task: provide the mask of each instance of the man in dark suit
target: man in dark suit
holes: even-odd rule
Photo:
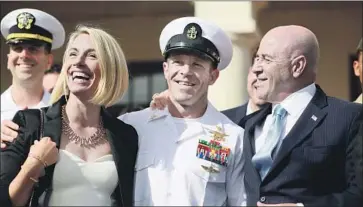
[[[357,47],[355,59],[353,62],[353,64],[354,72],[355,76],[359,77],[361,84],[363,83],[363,68],[362,64],[363,54],[363,45],[362,38],[361,38],[359,43]],[[358,103],[362,104],[363,100],[363,94],[361,93],[355,101],[357,103]]]
[[[259,99],[258,99],[255,93],[255,89],[256,90],[253,86],[254,82],[256,82],[257,81],[256,76],[252,73],[251,69],[253,65],[254,61],[258,49],[258,45],[254,51],[252,56],[251,63],[251,67],[249,68],[249,72],[247,78],[247,90],[249,97],[249,98],[248,102],[242,105],[229,109],[223,111],[221,112],[229,118],[229,119],[238,124],[241,120],[252,113],[257,111],[261,109],[264,104],[266,104],[265,100]]]
[[[256,76],[252,73],[250,68],[248,75],[247,82],[247,89],[249,97],[249,98],[248,102],[240,106],[222,111],[222,113],[228,117],[229,119],[238,124],[241,120],[252,113],[257,111],[261,109],[266,102],[264,100],[260,99],[256,96],[255,90],[256,90],[253,86],[253,84],[257,81]]]
[[[327,96],[319,86],[315,84],[319,52],[319,45],[315,35],[309,30],[300,26],[283,26],[274,28],[265,35],[260,44],[252,70],[257,80],[253,85],[256,90],[257,97],[270,103],[247,120],[243,120],[240,125],[245,128],[244,142],[245,168],[245,183],[248,206],[272,206],[359,206],[363,203],[362,178],[362,139],[358,132],[357,127],[362,120],[359,114],[362,106]]]

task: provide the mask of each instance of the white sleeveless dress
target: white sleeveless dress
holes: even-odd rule
[[[87,162],[75,155],[67,151],[61,149],[59,152],[59,158],[54,170],[53,181],[53,190],[50,197],[49,206],[111,206],[111,195],[115,189],[118,183],[118,177],[116,167],[113,158],[111,154],[103,156],[92,162]]]

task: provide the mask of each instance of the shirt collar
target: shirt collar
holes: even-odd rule
[[[166,107],[162,110],[155,110],[149,109],[152,110],[151,116],[149,117],[148,122],[156,120],[164,117],[168,117],[168,116],[172,117],[167,107]],[[197,118],[200,122],[202,122],[208,120],[208,117],[212,115],[216,112],[218,112],[212,104],[208,101],[208,103],[207,108],[205,112],[201,117]]]
[[[11,93],[11,86],[7,89],[6,89],[1,96],[1,111],[5,111],[10,110],[17,108],[17,107],[14,101],[13,100]]]
[[[253,108],[252,110],[251,103],[250,104],[251,100],[249,100],[247,104],[246,115],[246,116],[253,113]]]
[[[14,101],[14,100],[11,93],[11,86],[2,94],[1,99],[3,103],[6,102],[6,104],[2,104],[1,108],[2,110],[3,111],[16,109],[20,109],[20,107],[18,107]],[[39,108],[44,107],[49,105],[50,99],[51,94],[48,92],[44,90],[42,99],[37,105],[29,107],[30,108]]]
[[[312,99],[316,91],[316,88],[315,83],[313,83],[291,94],[280,103],[283,108],[287,111],[289,115],[294,116],[299,116],[304,109],[305,109]],[[277,104],[273,104],[273,108],[272,112],[274,110]]]
[[[50,102],[51,94],[45,90],[43,92],[43,97],[41,101],[37,104],[38,105],[34,107],[38,108],[43,107],[50,105]]]
[[[360,95],[355,101],[355,103],[358,103],[362,104],[363,99],[363,95],[361,93]]]

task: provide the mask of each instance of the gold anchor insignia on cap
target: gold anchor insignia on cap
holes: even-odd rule
[[[35,22],[35,18],[32,14],[25,12],[18,14],[16,21],[17,19],[17,27],[20,29],[31,29],[32,26]]]
[[[190,39],[196,39],[198,32],[194,26],[193,26],[187,30],[187,38]]]
[[[216,129],[216,131],[212,130],[208,130],[212,133],[213,139],[213,140],[218,141],[225,141],[225,137],[228,136],[228,135],[224,133],[224,132],[220,126],[216,126],[217,131]]]
[[[205,170],[210,173],[219,173],[220,171],[216,168],[215,168],[212,166],[206,167],[208,166],[202,165],[200,166]]]

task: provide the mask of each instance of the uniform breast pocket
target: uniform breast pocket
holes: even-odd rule
[[[226,167],[211,162],[206,160],[195,158],[194,164],[193,162],[190,167],[192,167],[189,180],[188,191],[191,196],[199,195],[203,199],[203,203],[199,203],[198,205],[210,206],[215,205],[219,202],[221,206],[226,198]]]
[[[207,182],[211,183],[222,184],[224,185],[226,181],[226,167],[214,163],[206,160],[195,158],[195,160],[193,164],[192,165],[192,173],[199,178]]]
[[[141,206],[150,205],[147,203],[149,203],[151,195],[150,181],[149,176],[149,169],[155,165],[155,158],[153,154],[151,153],[144,153],[142,152],[138,154],[137,161],[135,167],[135,191],[134,196],[135,206]]]

